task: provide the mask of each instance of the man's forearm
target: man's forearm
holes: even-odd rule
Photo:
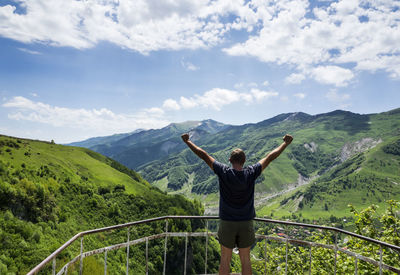
[[[204,160],[207,158],[208,154],[202,149],[193,143],[193,142],[189,140],[185,142],[190,149],[200,158]]]
[[[277,158],[285,149],[288,145],[286,142],[283,142],[283,143],[268,154],[267,157],[269,157],[271,161]]]

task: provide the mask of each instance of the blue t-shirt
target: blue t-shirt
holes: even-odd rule
[[[261,164],[259,163],[246,167],[241,171],[236,170],[228,166],[217,161],[213,162],[213,169],[219,180],[220,201],[219,204],[219,216],[221,220],[238,221],[244,221],[253,219],[255,217],[254,200],[254,187],[256,178],[261,174],[262,170]]]

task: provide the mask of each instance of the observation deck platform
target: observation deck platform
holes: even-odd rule
[[[159,270],[159,274],[167,274],[168,238],[185,238],[184,252],[181,266],[183,275],[188,274],[188,244],[189,238],[204,238],[204,269],[196,270],[196,274],[209,274],[209,246],[210,238],[215,238],[218,234],[210,229],[210,224],[214,223],[211,229],[215,229],[215,224],[219,217],[215,216],[164,216],[155,218],[143,220],[80,232],[65,243],[30,271],[28,275],[46,272],[55,275],[68,274],[68,270],[72,267],[79,264],[79,274],[83,275],[84,265],[83,260],[90,256],[104,254],[104,274],[107,274],[107,258],[110,251],[126,249],[126,262],[125,269],[127,275],[129,274],[130,258],[136,256],[131,254],[130,247],[141,244],[145,244],[145,274],[149,274],[149,247],[152,241],[159,239],[163,240],[163,270]],[[331,258],[323,259],[327,264],[328,274],[338,274],[338,258],[346,258],[346,262],[352,262],[352,266],[347,274],[358,274],[360,264],[367,264],[376,269],[379,274],[400,274],[400,263],[389,265],[383,261],[389,257],[395,257],[400,259],[400,247],[398,246],[353,233],[339,228],[294,222],[260,218],[253,219],[259,227],[274,226],[283,232],[275,234],[255,234],[258,243],[259,255],[263,254],[261,259],[254,259],[263,274],[277,273],[282,274],[293,274],[297,272],[290,269],[297,267],[288,259],[301,248],[308,249],[308,253],[303,251],[301,264],[303,273],[307,274],[320,274],[313,264],[313,251],[320,250],[330,251]],[[86,251],[84,245],[84,239],[100,233],[126,230],[126,241]],[[165,222],[165,232],[148,235],[131,240],[132,232],[141,225],[151,225],[157,222]],[[205,222],[204,231],[190,232],[170,232],[171,224],[183,220],[190,222],[199,221]],[[80,240],[80,252],[66,263],[57,267],[57,256],[73,245],[78,246]],[[268,249],[275,249],[277,245],[281,246],[282,256],[277,264],[278,268],[269,266],[270,261],[276,262],[276,259],[268,259],[267,253]],[[315,234],[322,234],[325,233],[330,234],[332,242],[330,243],[320,241],[316,238],[311,238]],[[345,244],[350,238],[354,241],[359,243],[361,247],[352,251]],[[374,255],[363,253],[363,246],[376,246]],[[272,272],[270,268],[275,268]]]

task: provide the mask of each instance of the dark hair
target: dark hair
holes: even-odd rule
[[[235,149],[231,152],[230,159],[229,159],[231,163],[237,163],[241,165],[245,165],[244,164],[246,160],[246,157],[244,151],[242,149],[236,148],[238,149]]]

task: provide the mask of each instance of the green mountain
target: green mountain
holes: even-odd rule
[[[78,142],[74,142],[66,145],[81,147],[90,148],[100,144],[107,144],[115,142],[122,139],[123,138],[136,133],[143,131],[143,129],[139,129],[129,133],[115,134],[111,136],[107,136],[90,138],[86,140]]]
[[[344,111],[337,111],[313,116],[302,113],[295,113],[283,114],[256,124],[248,124],[240,126],[232,126],[214,134],[204,135],[195,142],[218,160],[227,163],[231,150],[236,147],[242,148],[247,154],[247,165],[256,162],[282,142],[282,136],[286,133],[292,134],[295,138],[292,144],[278,159],[273,162],[257,181],[256,188],[256,205],[260,209],[271,203],[271,197],[281,197],[294,190],[303,189],[313,182],[312,186],[319,186],[329,182],[333,183],[338,180],[338,173],[331,177],[327,177],[334,171],[353,161],[353,157],[361,154],[367,159],[371,158],[370,154],[375,150],[379,150],[400,136],[400,108],[392,111],[379,114],[362,115]],[[186,148],[178,152],[173,153],[161,159],[144,164],[137,169],[144,178],[161,189],[173,193],[182,193],[189,197],[195,197],[201,199],[205,202],[208,213],[215,213],[218,199],[216,193],[218,189],[217,180],[210,169],[195,156],[190,150]],[[330,185],[331,200],[337,202],[327,209],[338,210],[332,213],[338,214],[350,202],[354,202],[358,206],[366,206],[373,200],[367,197],[357,196],[353,198],[347,197],[345,202],[338,198],[346,198]],[[394,162],[386,172],[388,177],[398,183],[399,167],[398,162]],[[398,197],[397,184],[392,184],[386,188],[388,196],[380,198]],[[355,194],[365,194],[359,191],[361,185],[352,184]],[[300,193],[292,199],[300,203],[302,197]],[[383,168],[378,167],[376,173],[381,175]],[[258,214],[271,214],[265,209]],[[387,155],[383,155],[383,159],[392,159]],[[293,207],[292,212],[298,211],[298,207]],[[302,201],[303,205],[308,207],[307,201]],[[374,184],[367,188],[376,188]],[[363,162],[357,165],[367,165]],[[370,168],[365,168],[362,174]],[[350,181],[355,180],[350,177]]]
[[[180,139],[180,134],[192,130],[194,139],[197,139],[204,135],[216,133],[225,129],[230,126],[211,120],[203,121],[190,121],[182,123],[173,123],[163,128],[159,129],[135,132],[129,134],[115,135],[107,137],[94,138],[95,142],[91,139],[85,141],[69,144],[88,148],[114,159],[132,169],[135,169],[139,166],[155,160],[157,160],[176,152],[180,152],[185,148]]]
[[[257,123],[234,126],[219,124],[213,121],[206,122],[188,122],[184,124],[172,124],[162,129],[141,132],[112,143],[95,146],[92,149],[114,158],[131,168],[135,168],[143,177],[153,185],[171,194],[182,194],[190,198],[197,198],[205,203],[207,213],[217,213],[218,199],[218,190],[217,179],[209,168],[203,163],[181,142],[180,135],[184,132],[190,132],[192,139],[219,161],[227,163],[231,150],[237,147],[244,149],[247,155],[247,164],[255,163],[282,142],[281,137],[287,133],[292,134],[295,139],[282,156],[273,162],[257,181],[256,188],[256,203],[259,215],[272,215],[284,216],[302,212],[307,216],[307,208],[310,216],[317,214],[321,216],[344,215],[348,202],[354,201],[356,206],[365,207],[371,202],[378,202],[387,198],[397,198],[397,184],[387,186],[387,196],[371,195],[361,191],[361,185],[355,185],[356,178],[350,177],[352,189],[344,192],[333,192],[338,177],[327,177],[335,171],[354,161],[354,157],[361,155],[368,160],[375,149],[385,157],[391,159],[386,153],[382,153],[382,148],[400,136],[400,108],[389,112],[362,115],[340,110],[318,115],[311,115],[299,112],[282,114]],[[324,195],[314,196],[312,202],[302,193],[322,185],[330,186],[320,189],[331,193],[331,204],[323,201]],[[390,166],[387,178],[397,179],[399,164]],[[377,175],[382,173],[382,167],[376,170]],[[366,188],[379,188],[373,184]],[[358,195],[353,198],[351,191]],[[367,165],[362,162],[356,165]],[[313,201],[318,198],[322,198],[317,202]]]
[[[296,189],[276,197],[260,207],[258,214],[263,215],[279,217],[292,217],[296,219],[299,215],[307,219],[312,219],[316,217],[328,218],[337,217],[343,217],[347,215],[349,210],[348,205],[351,204],[359,208],[374,204],[382,207],[378,212],[384,211],[386,201],[392,199],[400,200],[400,134],[365,151],[356,154],[328,171],[315,180],[311,184]]]
[[[168,215],[199,215],[203,213],[202,205],[198,201],[191,202],[179,195],[168,195],[153,187],[138,174],[113,160],[88,149],[60,145],[44,142],[0,136],[0,274],[25,274],[62,244],[80,231],[118,224],[153,217]],[[101,247],[126,240],[126,231],[119,230],[113,233],[99,234],[84,240],[86,249]],[[180,248],[185,240],[176,240],[173,246],[169,247],[167,268],[170,274],[182,273],[181,259],[182,255]],[[119,250],[109,254],[108,267],[110,274],[118,274],[126,267],[125,251]],[[203,242],[191,241],[189,251],[191,259],[189,270],[199,270],[203,268],[200,253],[204,253]],[[149,252],[151,273],[158,273],[162,268],[163,243],[150,246]],[[144,259],[143,248],[139,246],[131,246],[131,254],[136,256],[131,261],[130,270],[136,274],[144,273]],[[131,239],[162,232],[164,228],[164,223],[136,227],[131,233]],[[84,274],[98,274],[103,272],[103,259],[90,257],[85,260]],[[76,244],[57,257],[57,267],[59,268],[78,254],[79,248]],[[195,230],[204,226],[201,222],[185,221],[169,225],[178,230]],[[77,274],[73,267],[68,273]],[[216,263],[211,269],[216,271]]]

